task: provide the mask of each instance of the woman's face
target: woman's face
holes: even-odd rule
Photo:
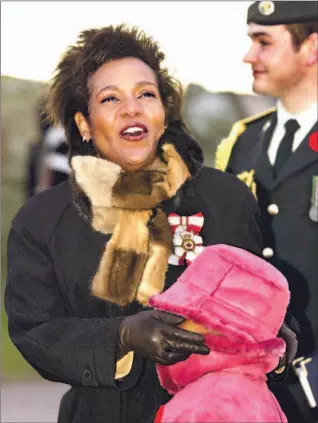
[[[119,165],[126,170],[133,170],[142,168],[152,162],[156,156],[157,143],[165,128],[165,113],[158,87],[156,76],[153,70],[141,60],[136,58],[124,58],[108,62],[99,68],[91,77],[89,81],[89,118],[87,119],[78,111],[75,116],[75,120],[82,136],[88,140],[92,140],[100,156]]]

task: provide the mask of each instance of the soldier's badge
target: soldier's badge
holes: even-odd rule
[[[252,192],[257,199],[256,189],[256,185],[254,177],[255,173],[255,170],[253,169],[249,171],[244,171],[239,174],[235,175],[246,184]]]
[[[263,133],[267,131],[267,130],[270,126],[271,123],[269,119],[264,125],[262,129],[262,131]]]
[[[318,222],[318,176],[313,176],[312,187],[311,207],[309,211],[309,215],[310,219],[314,222]]]
[[[267,16],[269,16],[274,13],[275,9],[275,7],[274,2],[270,1],[261,1],[259,4],[259,11],[262,15]]]

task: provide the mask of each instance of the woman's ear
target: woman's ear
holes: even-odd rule
[[[76,123],[78,129],[84,141],[89,141],[92,137],[91,138],[91,133],[88,121],[82,113],[83,112],[76,112],[74,116],[74,119]]]

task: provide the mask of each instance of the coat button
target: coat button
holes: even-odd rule
[[[272,203],[272,204],[269,205],[267,209],[268,213],[272,215],[277,215],[279,212],[279,208],[277,204]]]
[[[87,369],[84,371],[84,377],[86,380],[90,380],[92,379],[92,375],[90,371]]]
[[[267,247],[263,249],[262,253],[265,258],[269,258],[273,257],[274,253],[273,249],[269,247]]]

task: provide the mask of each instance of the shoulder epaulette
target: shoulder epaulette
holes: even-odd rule
[[[225,171],[227,167],[231,154],[233,148],[238,138],[246,129],[246,127],[249,123],[254,122],[274,112],[277,109],[274,107],[262,112],[248,117],[238,121],[234,123],[228,136],[221,141],[216,150],[215,157],[215,162],[214,167],[220,170]]]
[[[243,122],[245,124],[247,124],[258,120],[276,111],[276,107],[272,107],[264,111],[253,115],[243,119],[240,121]]]

